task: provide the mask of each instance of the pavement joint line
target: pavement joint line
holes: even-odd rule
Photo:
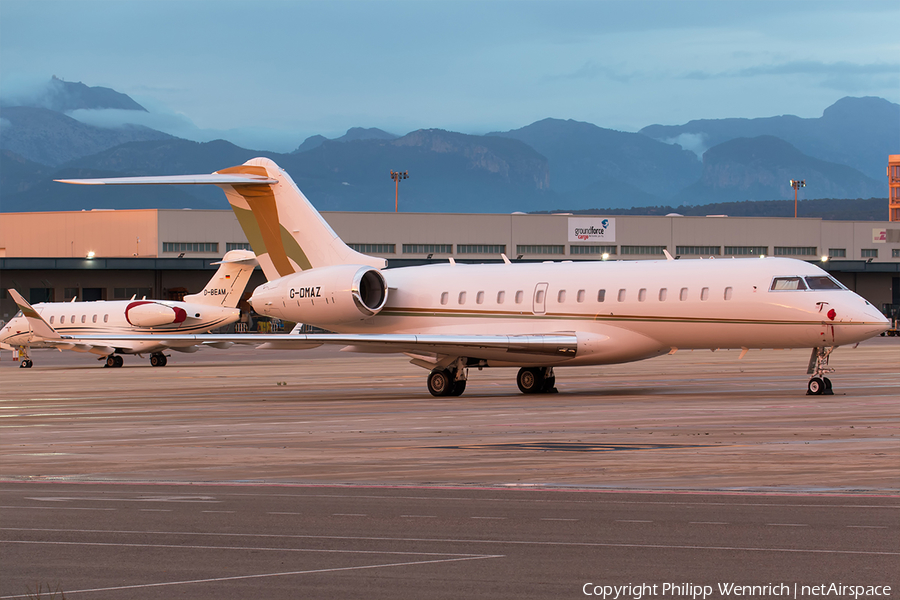
[[[351,567],[338,567],[325,569],[257,574],[225,577],[143,584],[102,588],[97,588],[66,591],[68,595],[99,592],[181,585],[255,579],[286,576],[324,573],[357,570],[372,569],[456,562],[470,560],[479,560],[491,558],[503,558],[503,555],[477,555],[457,558],[384,564],[380,565],[363,565]],[[1,596],[0,600],[32,597],[27,595]]]
[[[239,546],[218,546],[196,545],[124,543],[105,542],[57,541],[51,540],[0,540],[1,543],[21,544],[79,546],[114,547],[129,548],[164,548],[194,550],[227,550],[311,553],[399,555],[426,556],[473,557],[481,557],[494,556],[474,553],[428,552],[396,551],[327,549],[287,548]]]
[[[38,528],[20,528],[0,527],[0,531],[58,532],[69,533],[97,533],[135,535],[161,535],[269,538],[304,539],[348,541],[379,541],[394,542],[441,543],[553,546],[635,548],[706,550],[717,551],[723,550],[755,552],[770,552],[891,556],[900,556],[900,551],[849,550],[806,548],[775,548],[728,546],[705,546],[678,544],[605,543],[599,542],[572,542],[537,540],[502,540],[480,539],[425,538],[362,536],[324,536],[293,534],[248,534],[228,532],[176,532],[154,531],[100,530]]]

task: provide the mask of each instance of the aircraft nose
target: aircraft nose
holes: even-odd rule
[[[857,301],[839,308],[836,315],[835,324],[848,324],[846,333],[852,336],[853,341],[862,341],[880,334],[889,328],[890,322],[883,314],[867,301],[858,296]]]

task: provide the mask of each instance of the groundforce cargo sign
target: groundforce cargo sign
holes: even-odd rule
[[[615,242],[615,218],[601,218],[568,218],[568,242],[593,243],[610,243]]]

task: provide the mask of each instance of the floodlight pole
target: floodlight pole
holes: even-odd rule
[[[391,169],[391,177],[395,182],[395,213],[398,212],[399,181],[402,179],[408,179],[408,171],[400,172],[395,172]]]
[[[805,180],[790,180],[790,183],[793,188],[795,193],[794,214],[794,218],[797,218],[797,197],[798,191],[800,187],[806,187]]]

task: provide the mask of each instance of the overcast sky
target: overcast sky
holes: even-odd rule
[[[326,2],[175,0],[0,0],[0,93],[8,99],[53,76],[125,92],[154,113],[147,124],[199,141],[222,136],[249,148],[289,151],[313,133],[335,138],[352,126],[378,127],[400,135],[419,128],[442,128],[471,134],[518,128],[547,117],[579,120],[630,132],[652,123],[677,124],[700,118],[756,117],[786,114],[817,118],[828,105],[845,96],[879,96],[900,104],[900,1],[739,0],[479,1]],[[99,120],[110,115],[78,115],[85,120]]]

